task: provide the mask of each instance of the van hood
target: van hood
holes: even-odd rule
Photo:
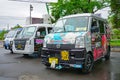
[[[48,44],[74,44],[76,39],[76,38],[81,36],[81,37],[85,35],[87,33],[85,32],[68,32],[70,33],[67,32],[65,33],[54,33],[48,34],[45,38],[45,42]]]

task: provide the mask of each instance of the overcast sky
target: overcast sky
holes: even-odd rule
[[[35,3],[21,2],[6,0],[0,0],[0,30],[5,28],[6,29],[7,29],[9,25],[9,29],[11,27],[13,27],[18,24],[23,25],[25,25],[26,21],[26,17],[29,17],[30,16],[30,12],[29,7],[30,9],[30,5],[31,3],[33,7],[32,16],[33,17],[42,17],[43,14],[47,14],[47,12],[46,5],[43,3]],[[108,10],[111,8],[107,8],[100,10],[97,12],[95,13],[102,13],[102,14],[101,16],[105,18],[107,18],[108,14]],[[58,1],[56,0],[40,0],[42,1]],[[39,0],[35,0],[38,1],[39,1]]]
[[[46,7],[44,3],[33,3],[21,2],[6,0],[0,0],[0,29],[7,28],[8,25],[11,27],[17,24],[19,24],[24,25],[26,20],[25,16],[26,17],[29,17],[30,15],[29,5],[32,4],[33,8],[32,15],[32,17],[42,17],[43,14],[47,14],[47,12]]]

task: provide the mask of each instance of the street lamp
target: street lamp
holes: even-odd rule
[[[30,3],[30,24],[32,24],[32,20],[31,13],[33,11],[33,7]]]

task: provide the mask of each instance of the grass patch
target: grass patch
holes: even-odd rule
[[[111,40],[110,43],[111,46],[120,46],[120,40],[118,39],[116,40]]]

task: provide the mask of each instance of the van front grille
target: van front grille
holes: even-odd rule
[[[17,50],[24,50],[25,49],[26,41],[27,40],[14,40],[15,44],[16,51]]]

